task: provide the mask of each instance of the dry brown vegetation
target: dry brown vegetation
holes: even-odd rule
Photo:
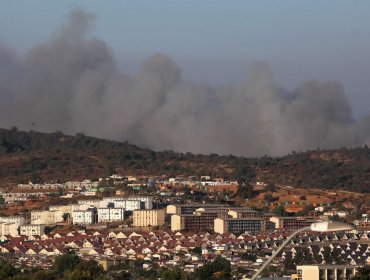
[[[222,177],[227,179],[271,182],[282,186],[289,185],[297,188],[345,190],[360,192],[370,192],[370,150],[367,146],[350,149],[343,148],[338,150],[323,150],[295,153],[282,157],[245,158],[231,155],[221,156],[215,154],[205,155],[186,153],[178,153],[170,151],[155,152],[148,149],[143,149],[125,142],[119,142],[94,138],[79,134],[75,136],[67,136],[60,132],[51,133],[25,132],[10,130],[0,129],[0,185],[12,185],[23,182],[34,181],[61,181],[89,179],[107,176],[115,173],[141,175],[193,176],[210,175],[214,177]]]

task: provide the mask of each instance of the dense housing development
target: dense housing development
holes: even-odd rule
[[[158,265],[167,269],[182,268],[185,273],[192,273],[217,257],[221,256],[230,262],[231,266],[243,272],[235,279],[249,276],[296,230],[309,227],[312,223],[334,219],[346,219],[350,215],[349,211],[339,210],[333,207],[320,205],[296,204],[292,209],[300,209],[300,215],[283,212],[290,204],[277,204],[273,201],[268,204],[264,200],[264,210],[243,205],[229,199],[231,193],[235,193],[238,188],[237,182],[229,182],[219,178],[214,182],[208,175],[198,182],[193,179],[166,179],[115,175],[97,182],[89,180],[78,182],[35,184],[25,184],[16,186],[17,193],[21,190],[39,194],[31,197],[25,195],[22,200],[14,199],[14,191],[0,193],[5,199],[5,207],[9,212],[23,203],[30,203],[43,205],[18,213],[0,216],[0,250],[1,254],[15,260],[19,257],[42,260],[46,269],[50,268],[53,260],[56,256],[71,252],[85,259],[95,259],[107,270],[128,261],[144,261],[141,269],[149,270]],[[282,268],[279,273],[289,272],[289,279],[303,280],[308,279],[347,279],[355,274],[358,269],[370,263],[370,237],[367,212],[365,210],[361,217],[352,224],[358,227],[351,231],[327,234],[305,231],[292,240],[274,261],[274,266]],[[254,192],[267,187],[262,181],[254,185]],[[207,186],[213,187],[230,186],[218,192],[214,188],[208,193]],[[307,257],[299,259],[302,254]],[[292,267],[292,263],[298,264]]]

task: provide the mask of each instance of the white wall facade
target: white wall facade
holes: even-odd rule
[[[108,222],[123,221],[124,219],[125,208],[98,208],[98,222]]]
[[[88,225],[94,223],[94,211],[92,210],[83,210],[81,211],[74,211],[72,215],[73,223],[74,224]]]
[[[0,222],[3,223],[14,223],[18,226],[24,225],[25,223],[25,218],[22,216],[10,216],[6,217],[0,217]]]
[[[33,210],[35,211],[31,211],[31,224],[54,224],[58,223],[63,222],[63,211],[57,210],[51,211],[47,210],[43,211],[39,210]]]
[[[20,227],[20,235],[32,236],[33,235],[40,235],[40,237],[43,233],[44,235],[45,225],[24,225]]]
[[[7,235],[16,236],[20,235],[18,233],[19,224],[18,226],[16,223],[11,223],[1,222],[0,225],[0,236]]]

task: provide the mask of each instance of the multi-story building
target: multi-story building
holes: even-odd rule
[[[138,200],[131,200],[119,199],[121,200],[116,200],[112,202],[113,206],[116,208],[125,208],[126,211],[132,211],[141,209],[145,209],[145,204]]]
[[[50,210],[32,210],[31,213],[31,224],[50,224],[48,225],[59,223],[64,221],[63,214],[64,214],[62,211],[58,210],[48,211]]]
[[[271,217],[269,220],[275,224],[275,228],[280,228],[293,229],[298,229],[309,226],[313,223],[318,222],[311,218],[295,217]]]
[[[246,218],[216,218],[214,221],[214,231],[221,234],[229,232],[234,233],[248,232],[255,233],[262,230],[266,230],[266,220],[262,218],[256,217],[250,217]]]
[[[297,269],[297,280],[348,280],[352,278],[356,273],[357,267],[353,265],[349,265],[345,264],[346,265],[298,265],[296,269]]]
[[[33,235],[40,235],[44,234],[45,228],[47,226],[43,225],[22,225],[24,226],[20,226],[20,235],[32,236]]]
[[[64,214],[67,214],[72,215],[72,210],[73,212],[72,205],[73,204],[68,204],[70,205],[55,205],[49,206],[49,211],[60,211]]]
[[[90,207],[107,207],[107,202],[99,199],[90,199],[86,200],[78,200],[78,205],[86,205]]]
[[[64,184],[66,189],[79,190],[88,189],[93,187],[97,187],[99,184],[99,182],[97,181],[84,180],[82,181],[77,181],[67,182]]]
[[[133,201],[137,200],[141,202],[142,203],[144,207],[140,208],[143,209],[152,209],[153,207],[153,197],[149,196],[131,196],[129,197],[125,197],[124,199],[129,201]]]
[[[93,224],[96,222],[96,218],[97,212],[95,207],[94,209],[80,210],[73,211],[72,215],[73,223],[74,224],[86,225]]]
[[[196,211],[195,210],[200,208],[204,209],[213,208],[225,208],[225,205],[217,204],[174,204],[172,205],[168,205],[167,208],[167,214],[174,214],[178,215],[185,214],[192,214]]]
[[[134,210],[133,213],[133,226],[139,227],[158,226],[164,225],[165,221],[165,211],[162,209],[144,209],[140,210]]]
[[[194,209],[195,204],[191,205],[170,205],[166,208],[172,213],[187,213],[185,214],[173,214],[171,217],[171,230],[182,230],[195,231],[213,229],[214,227],[214,219],[219,218],[238,217],[255,217],[259,216],[258,212],[254,211],[250,209],[239,207],[227,207],[224,205],[201,205],[202,207],[194,210],[193,212],[189,213],[189,211]]]
[[[99,208],[97,209],[98,217],[98,222],[110,222],[123,221],[124,219],[125,209],[123,208]]]
[[[20,184],[16,185],[20,188],[27,189],[59,189],[64,187],[64,185],[63,184],[55,183],[50,183],[38,184],[34,184],[31,182],[27,183],[29,184]]]
[[[32,190],[27,190],[18,188],[13,190],[9,192],[0,192],[0,197],[1,195],[4,199],[6,203],[11,203],[17,201],[25,201],[30,198],[41,198],[51,194],[59,193],[58,189],[50,189],[44,190],[46,189]]]
[[[6,222],[0,222],[0,236],[9,235],[14,236],[18,236],[18,233],[19,225],[13,222],[14,223]]]
[[[241,209],[240,210],[239,208],[235,210],[233,209],[228,212],[228,215],[233,218],[246,218],[255,217],[259,217],[260,215],[258,212],[247,208]]]
[[[323,215],[326,216],[332,217],[337,215],[338,217],[342,218],[346,218],[349,214],[349,212],[347,211],[332,210],[330,211],[324,212]]]
[[[100,207],[106,207],[125,208],[127,212],[128,211],[133,211],[139,209],[152,209],[153,207],[153,198],[149,196],[132,196],[130,197],[106,197],[102,199],[104,206],[101,205]]]
[[[196,231],[207,230],[213,228],[215,218],[227,218],[229,210],[228,208],[208,208],[206,209],[202,208],[197,209],[191,214],[171,215],[171,230],[176,231],[184,230],[189,231]]]
[[[22,216],[6,216],[8,217],[2,216],[4,217],[0,217],[0,223],[14,223],[18,226],[24,225],[25,223],[25,218]]]
[[[91,206],[87,204],[72,204],[71,207],[72,213],[71,213],[72,215],[70,216],[73,216],[73,212],[76,211],[82,211],[87,210],[92,208],[96,208],[95,206]]]

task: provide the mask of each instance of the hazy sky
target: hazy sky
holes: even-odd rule
[[[157,150],[170,149],[186,152],[248,155],[279,155],[307,149],[349,147],[370,144],[370,54],[370,1],[245,1],[188,0],[114,1],[28,1],[2,0],[0,4],[0,127],[17,126],[21,129],[31,129],[50,132],[58,130],[71,134],[82,132],[88,135],[127,141]]]
[[[210,83],[242,80],[246,74],[246,70],[253,62],[261,60],[267,61],[273,70],[274,80],[279,84],[292,89],[304,80],[314,79],[327,80],[340,80],[354,107],[354,114],[358,116],[367,113],[369,108],[370,66],[370,1],[298,1],[294,0],[274,1],[241,1],[193,0],[180,1],[170,0],[142,1],[138,0],[114,1],[91,0],[85,1],[64,1],[34,0],[30,1],[2,0],[0,4],[0,39],[8,45],[22,52],[39,43],[45,41],[61,22],[65,21],[72,7],[81,7],[97,16],[93,34],[102,39],[112,48],[121,67],[129,71],[135,71],[138,65],[147,57],[157,52],[169,54],[181,68],[185,77],[191,80]]]

